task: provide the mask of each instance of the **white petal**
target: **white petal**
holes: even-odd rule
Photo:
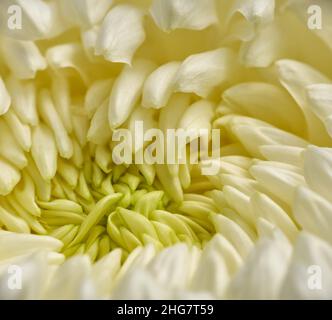
[[[331,243],[332,245],[332,236],[331,232],[332,224],[332,204],[318,194],[314,192],[308,188],[304,187],[300,187],[297,191],[296,194],[293,207],[294,216],[303,229]]]
[[[330,191],[332,184],[332,148],[321,148],[314,146],[309,146],[304,153],[304,174],[306,181],[311,188],[319,194],[323,196],[327,199],[332,202],[332,195]]]
[[[245,82],[234,86],[224,91],[222,98],[229,106],[233,106],[236,111],[242,114],[248,114],[248,116],[265,121],[281,129],[292,132],[299,135],[303,135],[305,132],[305,123],[302,111],[289,96],[286,91],[274,85],[261,82]]]
[[[321,73],[310,66],[303,63],[292,60],[280,60],[276,62],[276,67],[280,82],[289,92],[294,99],[303,110],[308,127],[308,136],[311,142],[321,145],[331,145],[331,140],[326,131],[323,124],[317,116],[313,112],[308,101],[305,88],[311,84],[320,83],[330,83],[329,79]]]
[[[58,252],[64,244],[61,241],[52,237],[46,236],[42,236],[30,234],[21,234],[0,230],[0,256],[1,260],[9,259],[10,258],[41,250],[54,251]]]
[[[167,129],[177,128],[178,127],[178,123],[182,116],[185,110],[186,110],[190,103],[190,96],[186,94],[182,94],[178,93],[180,94],[175,94],[170,98],[169,103],[165,107],[161,109],[159,119],[159,128],[165,132],[166,132]]]
[[[145,38],[145,33],[143,23],[144,12],[136,7],[129,5],[118,5],[111,10],[106,16],[100,29],[95,49],[95,55],[103,55],[105,59],[114,62],[120,62],[130,64],[133,56],[138,47],[142,44]]]
[[[6,63],[14,76],[20,79],[31,79],[35,78],[37,71],[46,69],[47,66],[45,58],[40,53],[39,49],[35,43],[31,41],[22,41],[6,38],[2,43],[2,49],[3,57]]]
[[[180,92],[192,92],[204,98],[205,98],[217,87],[225,83],[228,83],[233,81],[238,68],[235,55],[231,49],[225,48],[215,50],[192,55],[185,59],[178,71],[176,78],[176,90]]]
[[[49,269],[46,251],[30,254],[8,262],[8,264],[2,267],[2,272],[0,272],[0,299],[3,300],[21,300],[38,299],[42,298],[43,291],[46,286]],[[13,271],[20,271],[21,277],[20,289],[15,289],[8,287],[12,276],[11,267]]]
[[[0,78],[0,116],[6,113],[8,110],[10,106],[11,102],[11,98],[1,77]]]
[[[260,239],[252,253],[248,257],[242,268],[232,281],[227,295],[232,299],[278,299],[282,282],[287,271],[287,264],[290,259],[292,247],[282,233],[277,230],[275,231],[271,238],[264,238]]]
[[[62,157],[67,159],[72,157],[73,153],[73,146],[71,140],[68,135],[59,115],[56,110],[49,91],[45,89],[39,93],[39,110],[41,117],[50,128],[52,129],[55,139],[59,153]]]
[[[243,258],[247,256],[253,246],[253,242],[245,231],[236,223],[230,219],[225,216],[220,214],[212,216],[212,220],[217,232],[223,235],[234,247],[240,255]]]
[[[64,69],[66,68],[75,70],[81,77],[85,84],[89,84],[90,80],[90,69],[89,62],[86,56],[83,48],[80,43],[66,43],[64,44],[60,44],[49,48],[46,52],[46,58],[49,65],[54,69]]]
[[[57,74],[52,74],[52,96],[54,100],[54,104],[56,109],[60,116],[64,126],[69,134],[72,132],[71,111],[70,107],[71,107],[69,82],[67,78],[56,73]]]
[[[170,97],[174,90],[175,81],[175,77],[180,65],[180,62],[170,62],[159,67],[149,75],[144,84],[142,101],[142,105],[147,108],[154,108],[158,109],[164,107],[167,103]]]
[[[298,186],[305,185],[305,181],[302,175],[286,170],[273,166],[267,166],[260,164],[251,167],[250,172],[252,175],[259,183],[262,186],[272,194],[276,196],[287,204],[292,205],[296,189]]]
[[[270,127],[260,126],[240,125],[236,125],[232,128],[235,134],[241,142],[247,151],[248,150],[253,157],[261,158],[262,156],[259,146],[268,145],[279,145],[299,147],[303,148],[307,146],[308,142],[294,135],[282,130],[276,128]]]
[[[297,236],[298,230],[295,224],[285,211],[276,203],[269,197],[262,193],[256,193],[250,197],[250,201],[251,207],[252,205],[252,210],[257,217],[261,217],[265,219],[269,222],[276,226],[292,241]]]
[[[89,88],[85,96],[85,100],[84,107],[89,117],[92,117],[96,110],[109,95],[111,91],[112,83],[113,85],[113,80],[108,79],[106,80],[99,80],[93,83]]]
[[[32,156],[38,168],[41,175],[44,179],[49,180],[53,178],[56,172],[57,166],[57,150],[53,135],[51,131],[48,127],[43,124],[41,124],[33,129],[32,138],[32,146],[31,150]]]
[[[181,28],[182,29],[186,29],[201,30],[217,22],[217,17],[215,5],[213,0],[187,0],[183,1],[175,0],[154,0],[150,12],[156,24],[164,31],[169,31]]]
[[[198,291],[204,291],[212,293],[217,298],[222,298],[227,287],[230,279],[229,273],[227,268],[226,261],[222,254],[219,250],[219,245],[218,238],[213,238],[206,246],[203,251],[191,284],[191,289]]]
[[[31,130],[29,126],[29,125],[22,123],[18,117],[13,109],[11,109],[3,116],[12,133],[17,141],[20,145],[23,150],[27,152],[30,150],[32,142],[31,139]]]
[[[98,108],[94,114],[91,121],[87,136],[88,141],[92,141],[96,144],[101,145],[107,143],[111,141],[112,133],[109,126],[108,119],[108,109],[109,111],[108,99],[105,99],[102,103]]]
[[[326,129],[332,138],[332,128],[330,124],[330,120],[332,116],[332,84],[314,84],[310,85],[306,88],[309,101],[313,111],[318,118],[325,124]]]
[[[284,280],[284,283],[281,294],[281,298],[286,299],[332,299],[332,278],[331,274],[332,256],[332,247],[324,241],[310,234],[303,232],[299,236],[295,246],[293,256],[290,264],[288,268],[288,272]]]
[[[91,269],[91,264],[89,259],[87,255],[83,256],[76,256],[69,259],[61,266],[57,270],[45,294],[45,299],[63,299],[67,300],[74,299],[93,299],[97,298],[94,284],[90,277]]]
[[[20,81],[12,76],[7,79],[6,84],[9,92],[12,99],[12,107],[19,118],[23,122],[27,124],[36,125],[38,122],[38,117],[36,107],[36,91],[34,82],[30,81]]]
[[[19,170],[10,164],[6,161],[0,158],[0,195],[6,195],[10,193],[20,180],[21,176]]]
[[[1,131],[0,140],[0,155],[5,159],[17,167],[17,168],[22,169],[27,165],[27,159],[25,155],[23,150],[15,139],[10,129],[4,120],[0,117],[0,133]]]
[[[141,94],[144,82],[149,73],[151,73],[155,66],[153,63],[145,60],[135,60],[132,66],[125,66],[123,70],[114,83],[110,97],[109,106],[109,113],[108,117],[109,123],[111,128],[115,128],[119,126],[126,121],[131,112],[135,106]]]

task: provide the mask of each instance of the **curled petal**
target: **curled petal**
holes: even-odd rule
[[[231,49],[225,48],[215,50],[192,55],[185,59],[180,67],[176,77],[176,90],[180,92],[192,92],[202,97],[206,98],[216,87],[221,85],[226,82],[227,83],[232,82],[232,81],[236,75],[237,65],[235,53]]]
[[[133,62],[133,66],[125,66],[119,77],[116,80],[113,86],[109,101],[109,114],[108,116],[110,127],[115,128],[119,126],[125,122],[138,101],[142,91],[144,82],[149,73],[151,73],[155,66],[152,62],[140,59]]]
[[[133,56],[138,47],[142,44],[145,38],[145,33],[143,25],[143,21],[144,13],[139,9],[130,5],[118,5],[111,10],[104,19],[96,42],[95,53],[97,55],[103,55],[105,59],[114,62],[120,62],[130,64]]]

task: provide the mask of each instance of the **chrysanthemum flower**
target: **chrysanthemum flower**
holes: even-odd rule
[[[332,298],[332,7],[330,0],[316,0],[315,5],[322,11],[308,10],[313,1],[251,0],[28,0],[0,0],[0,298],[29,299],[82,299],[87,298],[158,299],[239,299]],[[140,120],[147,128],[172,129],[219,129],[221,138],[219,148],[222,156],[193,164],[189,162],[182,164],[116,164],[112,156],[116,145],[111,136],[119,129],[128,129],[133,139],[135,122]],[[202,167],[209,163],[217,166],[216,175],[202,175]],[[319,14],[323,23],[310,28],[310,14]],[[149,143],[138,141],[134,153],[147,148]]]

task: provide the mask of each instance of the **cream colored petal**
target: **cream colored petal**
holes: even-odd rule
[[[236,85],[224,91],[222,98],[229,106],[233,107],[238,112],[242,114],[246,114],[256,119],[260,119],[284,130],[292,132],[299,135],[305,134],[306,130],[306,126],[303,114],[301,110],[288,95],[286,91],[274,85],[261,82],[249,82]]]
[[[143,24],[144,12],[135,6],[123,4],[124,5],[119,5],[111,9],[103,21],[99,33],[96,44],[95,51],[95,55],[103,55],[105,59],[114,62],[119,62],[126,63],[130,65],[135,52],[145,39],[145,33]]]
[[[252,175],[256,180],[262,186],[272,194],[276,196],[290,206],[293,203],[295,192],[298,186],[305,185],[305,181],[302,175],[286,170],[278,168],[274,166],[254,165],[249,170]]]
[[[272,224],[277,227],[287,236],[289,240],[293,241],[296,237],[298,233],[298,230],[295,224],[285,211],[281,207],[265,194],[257,192],[250,197],[250,203],[253,212],[257,217],[261,217],[265,219]]]
[[[31,253],[15,259],[9,260],[7,264],[1,267],[0,276],[0,300],[18,300],[41,299],[44,290],[47,284],[48,278],[50,274],[50,270],[53,266],[49,265],[48,253],[45,251],[39,251],[41,252]],[[14,290],[8,286],[12,275],[11,270],[15,271],[21,275],[21,288]]]
[[[48,126],[48,127],[52,129],[55,139],[59,153],[62,157],[67,159],[72,157],[73,153],[73,147],[72,142],[68,135],[59,115],[56,110],[49,91],[45,89],[39,93],[39,112],[41,117]]]
[[[1,77],[0,78],[0,116],[6,113],[8,110],[10,106],[11,102],[11,98]]]
[[[233,131],[237,137],[241,142],[247,151],[253,156],[259,158],[263,157],[260,148],[260,147],[264,145],[279,145],[299,147],[303,148],[307,146],[308,142],[294,135],[282,130],[276,128],[270,127],[257,126],[241,125],[236,125],[233,127]]]
[[[278,145],[268,145],[264,146],[264,145],[259,148],[260,153],[268,160],[272,161],[276,161],[290,164],[296,166],[303,168],[303,158],[302,153],[303,155],[304,148],[290,146]]]
[[[46,52],[46,59],[48,63],[54,70],[61,69],[72,69],[80,75],[85,84],[89,84],[90,80],[90,71],[91,73],[89,62],[83,48],[80,43],[64,43],[66,44],[61,44],[48,48]]]
[[[36,106],[36,91],[34,82],[30,81],[20,81],[12,76],[7,79],[6,84],[8,90],[12,99],[12,105],[11,105],[15,112],[22,122],[27,124],[34,125],[38,124],[38,118]]]
[[[86,95],[85,96],[84,107],[89,117],[92,117],[98,108],[109,95],[111,91],[113,80],[109,79],[105,80],[98,80],[91,85],[87,91]]]
[[[214,115],[215,106],[213,102],[206,100],[199,100],[188,107],[184,112],[178,123],[178,128],[182,128],[186,130],[193,129],[197,129],[210,128],[210,123]]]
[[[111,252],[98,261],[93,265],[92,274],[93,279],[95,283],[98,294],[99,295],[104,298],[108,298],[114,285],[114,279],[121,267],[121,249],[116,249]]]
[[[168,32],[177,29],[183,29],[202,30],[217,22],[217,16],[214,0],[188,0],[184,1],[174,0],[154,0],[151,7],[150,12],[156,24],[164,31]]]
[[[292,248],[289,242],[279,230],[276,230],[271,237],[266,237],[259,240],[251,254],[247,258],[246,262],[231,282],[228,292],[228,297],[232,299],[279,299],[280,291],[284,277],[287,271],[288,263],[291,257]]]
[[[242,258],[246,257],[249,253],[254,245],[252,241],[248,235],[237,223],[223,215],[219,214],[212,216],[212,220],[215,227],[217,233],[219,233],[225,237],[234,247]]]
[[[1,260],[3,260],[18,256],[32,252],[41,250],[54,251],[58,252],[63,245],[61,241],[52,237],[46,236],[41,236],[29,234],[17,234],[17,233],[0,230],[0,256]]]
[[[61,118],[62,122],[68,133],[72,132],[71,109],[70,110],[71,104],[70,91],[69,82],[67,78],[55,72],[52,76],[52,84],[51,88],[52,96],[56,110]]]
[[[42,55],[37,46],[34,42],[30,41],[21,41],[7,38],[2,41],[1,46],[2,51],[4,60],[11,71],[16,78],[21,79],[31,79],[35,78],[36,74],[39,70],[44,70],[47,66],[45,58]]]
[[[3,116],[7,124],[15,138],[20,145],[23,150],[27,152],[30,150],[32,142],[31,139],[31,130],[29,125],[22,123],[20,119],[18,117],[13,109],[11,109]]]
[[[178,127],[178,124],[185,110],[186,110],[190,103],[190,96],[186,94],[174,94],[170,99],[168,103],[165,107],[161,109],[159,119],[159,128],[165,132],[166,132],[167,129],[174,129]]]
[[[15,139],[10,129],[4,120],[0,117],[0,155],[9,162],[18,168],[23,169],[27,164],[27,159],[25,155],[23,150]]]
[[[149,75],[144,84],[142,101],[142,105],[147,108],[154,108],[158,109],[164,107],[168,102],[170,97],[173,92],[175,83],[175,77],[180,65],[180,62],[170,62],[159,67],[153,72]]]
[[[33,129],[32,138],[32,144],[31,153],[34,160],[42,177],[46,180],[52,179],[55,175],[57,167],[57,155],[58,153],[55,141],[52,132],[48,127],[43,124],[41,124]]]
[[[204,291],[212,293],[216,297],[220,299],[223,298],[226,289],[229,283],[230,277],[227,267],[226,261],[222,254],[219,250],[218,238],[213,238],[205,247],[201,255],[200,259],[198,263],[197,269],[193,277],[190,287],[192,290],[199,291]]]
[[[149,73],[156,67],[153,63],[145,60],[135,60],[132,66],[125,66],[121,73],[114,83],[110,97],[109,104],[109,111],[108,118],[111,129],[118,127],[126,121],[138,100],[142,91],[144,82]]]
[[[295,197],[293,209],[294,215],[297,221],[301,226],[305,230],[331,243],[332,245],[331,225],[332,227],[332,204],[318,194],[314,192],[308,188],[304,187],[300,187],[297,191]]]
[[[63,299],[67,300],[76,299],[94,299],[98,298],[96,295],[96,289],[94,284],[91,278],[91,269],[92,269],[90,261],[87,255],[78,255],[67,260],[64,264],[59,267],[54,275],[50,284],[45,293],[44,299]]]
[[[238,67],[235,54],[231,49],[226,48],[222,48],[211,51],[195,54],[190,56],[183,61],[178,71],[176,78],[176,90],[180,92],[192,92],[204,98],[205,98],[217,87],[223,84],[232,82],[237,75]]]
[[[310,66],[303,63],[292,60],[280,60],[276,62],[277,74],[282,85],[287,89],[290,94],[302,109],[304,113],[308,128],[308,136],[311,142],[321,145],[332,145],[331,139],[328,135],[323,124],[320,120],[314,113],[308,101],[305,88],[311,84],[320,83],[330,83],[329,79],[321,73]]]
[[[330,190],[332,183],[332,149],[328,148],[321,148],[314,146],[309,146],[304,153],[304,176],[309,187],[327,199],[332,202],[332,196]]]
[[[305,232],[302,232],[299,236],[295,245],[293,255],[284,280],[281,295],[281,299],[331,299],[332,295],[332,279],[331,275],[332,255],[332,246],[315,236]]]
[[[309,101],[311,107],[316,116],[324,123],[328,133],[332,138],[332,129],[330,120],[332,116],[332,84],[314,84],[310,85],[306,88]]]
[[[87,136],[88,141],[91,141],[99,145],[103,144],[108,143],[110,142],[112,137],[112,133],[109,126],[108,117],[108,112],[109,108],[108,99],[105,99],[101,105],[98,108],[94,114],[91,121]]]
[[[10,193],[20,180],[21,176],[19,170],[10,164],[6,161],[0,158],[0,194],[2,195],[6,195]]]

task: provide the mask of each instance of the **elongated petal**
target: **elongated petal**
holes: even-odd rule
[[[8,38],[2,43],[2,49],[4,58],[6,63],[12,72],[17,78],[22,79],[31,79],[35,77],[37,71],[46,69],[47,66],[45,58],[42,56],[38,48],[34,42],[30,41],[23,41],[15,40]]]
[[[327,199],[332,202],[332,196],[329,190],[332,184],[332,174],[331,170],[332,164],[332,149],[328,148],[322,148],[311,146],[304,152],[304,175],[307,182],[310,187],[319,194],[323,196]]]
[[[31,81],[21,81],[11,76],[7,79],[6,84],[12,99],[12,107],[17,115],[23,123],[34,125],[38,124],[38,117],[36,107],[36,93],[35,84]]]
[[[96,44],[95,53],[98,55],[103,55],[105,59],[114,62],[120,62],[130,64],[133,56],[138,47],[142,44],[145,38],[145,33],[143,25],[143,21],[144,13],[136,7],[129,5],[118,5],[109,12],[103,21]]]
[[[33,129],[32,140],[32,148],[31,150],[32,156],[41,175],[44,179],[49,180],[53,178],[56,172],[57,166],[57,149],[53,135],[51,131],[48,127],[43,124],[41,124]]]
[[[132,67],[128,66],[124,67],[123,71],[114,83],[110,97],[109,104],[109,113],[108,117],[109,123],[111,128],[115,128],[119,126],[126,121],[126,120],[135,106],[137,102],[142,91],[143,85],[146,78],[152,71],[155,67],[153,63],[145,60],[137,60],[133,62]]]
[[[180,65],[180,62],[171,62],[161,66],[149,75],[144,84],[142,101],[142,105],[147,108],[154,108],[158,109],[164,107],[167,103],[171,95],[174,90],[175,82],[175,77]]]
[[[21,121],[13,109],[10,109],[4,116],[4,118],[12,133],[19,144],[24,151],[29,151],[31,147],[32,142],[31,141],[31,130],[29,126]]]
[[[210,0],[188,0],[184,2],[173,0],[154,0],[150,12],[156,24],[164,31],[170,31],[181,28],[186,29],[201,30],[217,22],[216,10],[215,8],[214,1]]]
[[[180,92],[192,92],[202,97],[206,98],[216,87],[221,85],[226,82],[228,83],[232,81],[236,75],[237,66],[236,59],[234,52],[227,48],[223,48],[201,53],[190,56],[184,60],[179,69],[176,78],[176,90]]]
[[[10,129],[4,120],[0,117],[0,133],[1,131],[0,140],[0,155],[4,158],[9,162],[16,166],[17,168],[22,169],[27,165],[27,159],[25,155],[23,150],[15,139]]]
[[[330,80],[324,75],[310,66],[293,60],[278,60],[276,64],[277,71],[281,84],[287,89],[294,99],[303,110],[308,127],[308,136],[313,143],[319,144],[326,144],[331,145],[331,140],[326,131],[323,124],[315,114],[311,108],[310,104],[308,104],[306,92],[305,88],[309,85],[317,83],[330,83]]]
[[[56,110],[49,91],[45,90],[41,91],[39,95],[39,111],[42,118],[48,126],[52,129],[55,139],[59,153],[63,157],[68,159],[72,156],[73,152],[73,148],[72,143],[64,126],[59,115]]]
[[[29,234],[19,234],[0,230],[0,244],[1,242],[0,251],[0,255],[1,259],[8,259],[12,257],[18,256],[35,251],[41,250],[54,251],[59,251],[63,245],[61,241],[52,237],[46,236],[41,236]]]
[[[295,217],[303,229],[323,239],[332,243],[332,237],[330,232],[332,223],[332,204],[319,195],[308,188],[304,187],[300,187],[296,192],[296,196],[294,201],[294,205],[293,209]]]

